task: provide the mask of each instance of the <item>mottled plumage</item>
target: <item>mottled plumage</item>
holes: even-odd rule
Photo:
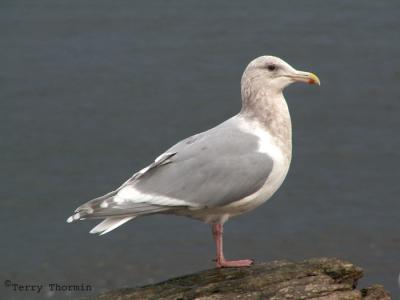
[[[68,222],[84,219],[104,218],[105,220],[92,229],[91,233],[104,234],[137,217],[158,213],[181,215],[199,219],[213,224],[213,232],[216,239],[218,252],[217,266],[244,266],[250,264],[249,260],[227,262],[222,255],[222,224],[229,218],[251,210],[269,199],[282,183],[288,171],[291,159],[292,135],[289,111],[282,93],[283,88],[295,81],[303,81],[320,84],[315,74],[297,71],[280,59],[272,56],[262,56],[252,61],[245,70],[241,81],[242,107],[240,113],[210,130],[192,136],[177,143],[157,158],[152,164],[135,174],[120,187],[114,191],[88,202],[77,208],[74,215],[69,218]]]

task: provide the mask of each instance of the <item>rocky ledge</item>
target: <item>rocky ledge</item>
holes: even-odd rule
[[[325,300],[353,300],[358,299],[373,300],[377,299],[381,300],[390,299],[390,295],[379,284],[360,290],[356,288],[357,284],[363,273],[362,269],[348,262],[332,258],[317,258],[300,262],[280,261],[275,261],[267,263],[259,263],[247,268],[212,269],[172,279],[159,283],[136,288],[127,288],[110,291],[90,298],[92,300],[124,300],[137,299],[144,300],[148,299],[183,300],[211,300],[240,299],[253,300],[268,299],[275,300],[288,299],[295,300],[302,299]]]

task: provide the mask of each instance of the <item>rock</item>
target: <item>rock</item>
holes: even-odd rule
[[[125,300],[138,299],[142,300],[151,299],[180,300],[211,300],[240,299],[253,300],[267,299],[274,300],[287,299],[298,300],[302,299],[325,300],[390,299],[389,295],[381,286],[377,285],[361,290],[356,289],[357,282],[362,276],[362,269],[348,262],[331,258],[318,258],[300,262],[278,261],[267,263],[259,263],[247,268],[210,269],[193,274],[175,278],[159,283],[136,288],[128,288],[115,290],[98,295],[88,299],[97,300]]]
[[[376,284],[372,286],[361,290],[363,297],[362,299],[369,300],[379,299],[382,300],[387,300],[391,299],[389,294],[385,291],[383,286]]]

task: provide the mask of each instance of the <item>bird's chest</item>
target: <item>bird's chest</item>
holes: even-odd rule
[[[236,207],[241,213],[246,212],[252,210],[268,200],[279,188],[282,184],[286,176],[289,169],[290,161],[282,155],[277,155],[273,157],[273,166],[272,170],[267,179],[260,189],[254,193],[250,195],[238,202],[234,203]]]
[[[273,163],[272,169],[263,185],[254,193],[230,205],[232,209],[233,215],[240,214],[252,210],[268,200],[279,188],[283,182],[289,169],[291,158],[291,144],[288,144],[286,148],[282,148],[276,140],[269,133],[262,130],[252,131],[257,135],[259,139],[258,152],[267,155],[272,159]]]
[[[267,179],[261,188],[256,193],[251,196],[250,206],[256,207],[261,204],[268,200],[279,188],[282,184],[288,172],[290,164],[290,160],[280,154],[280,155],[273,157],[273,167],[271,172]]]

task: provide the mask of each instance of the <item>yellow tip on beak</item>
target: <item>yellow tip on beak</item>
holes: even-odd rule
[[[309,73],[309,78],[308,83],[311,84],[316,84],[320,86],[320,81],[318,77],[313,73]]]
[[[291,78],[295,81],[304,82],[311,84],[315,84],[320,85],[320,81],[318,77],[313,73],[300,71],[296,71],[294,74],[288,75],[287,76]]]

